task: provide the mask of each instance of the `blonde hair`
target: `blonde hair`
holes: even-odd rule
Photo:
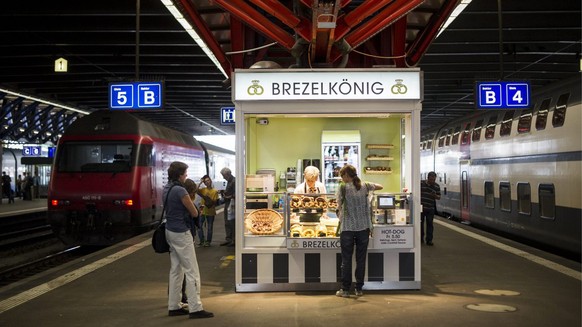
[[[306,180],[317,179],[319,176],[320,172],[318,168],[314,166],[307,166],[304,170],[304,176]]]

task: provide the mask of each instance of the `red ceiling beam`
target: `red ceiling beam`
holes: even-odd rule
[[[218,43],[214,37],[211,31],[208,27],[204,21],[193,7],[189,0],[179,0],[180,3],[196,29],[198,33],[202,39],[209,48],[220,63],[224,71],[228,74],[232,73],[232,68],[223,50]]]
[[[409,47],[407,51],[407,64],[410,66],[415,66],[426,51],[436,36],[440,28],[456,7],[459,0],[447,0],[441,7],[439,12],[432,15],[429,21],[425,27],[417,36],[414,42]]]
[[[341,39],[355,26],[368,17],[374,14],[381,9],[392,2],[392,0],[367,0],[355,9],[347,14],[338,18],[337,21],[337,25],[335,33],[336,35],[336,39]]]
[[[391,53],[394,58],[393,60],[396,67],[401,68],[406,67],[405,63],[405,59],[406,51],[405,53],[406,41],[406,37],[407,21],[406,16],[403,16],[394,23],[391,27]]]
[[[294,45],[295,41],[294,37],[290,35],[285,31],[271,22],[265,17],[242,0],[213,0],[224,9],[242,21],[248,24],[253,28],[277,42],[282,46],[289,49]]]
[[[282,22],[286,25],[292,28],[303,38],[309,42],[311,35],[311,26],[310,22],[303,18],[299,18],[289,9],[280,2],[276,0],[249,0],[253,3]]]
[[[407,14],[415,8],[424,2],[424,0],[395,0],[391,5],[365,23],[358,27],[358,29],[350,33],[345,39],[353,48],[357,48],[361,44],[374,35],[383,29],[394,23],[396,21]]]
[[[246,41],[245,34],[245,27],[239,19],[232,15],[230,15],[230,27],[231,51],[234,52],[241,51],[245,49],[244,45]],[[244,68],[244,54],[242,53],[231,54],[231,61],[233,69],[240,68]]]

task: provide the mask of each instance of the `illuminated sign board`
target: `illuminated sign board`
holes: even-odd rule
[[[235,123],[235,108],[233,107],[222,107],[221,110],[221,125],[234,125]]]
[[[480,82],[476,83],[476,88],[475,92],[476,98],[476,105],[478,109],[516,109],[529,108],[531,104],[530,99],[530,86],[529,82],[502,82],[496,81],[494,82]]]
[[[163,85],[159,82],[129,82],[127,83],[117,83],[109,85],[109,99],[110,109],[115,110],[142,110],[163,109]]]

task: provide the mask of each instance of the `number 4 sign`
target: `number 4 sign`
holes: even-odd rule
[[[530,108],[530,85],[526,82],[484,82],[476,84],[476,104],[478,109],[511,109]]]

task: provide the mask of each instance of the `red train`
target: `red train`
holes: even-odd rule
[[[197,181],[208,172],[207,155],[203,146],[190,135],[142,120],[126,112],[101,110],[76,120],[59,140],[48,191],[48,219],[56,235],[67,244],[86,245],[110,245],[151,229],[160,219],[162,208],[162,188],[167,182],[167,169],[172,161],[182,161],[189,165],[188,177]]]

